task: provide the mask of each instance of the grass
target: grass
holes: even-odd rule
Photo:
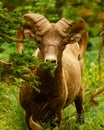
[[[25,129],[25,130],[27,129],[28,130],[24,120],[24,117],[22,108],[20,106],[18,98],[18,93],[19,91],[17,87],[15,86],[8,86],[8,84],[7,84],[3,82],[4,83],[0,83],[0,93],[1,91],[0,100],[0,130],[21,130]]]
[[[28,130],[28,129],[25,123],[24,118],[23,109],[20,107],[18,99],[18,94],[19,88],[18,88],[15,86],[8,86],[7,84],[3,83],[1,83],[0,86],[0,130]],[[62,122],[60,130],[93,130],[97,129],[102,130],[104,129],[104,95],[103,93],[96,98],[96,99],[99,103],[99,106],[93,106],[87,102],[87,104],[85,108],[85,117],[86,121],[85,124],[79,125],[81,124],[76,123],[75,112],[76,112],[74,104],[72,104],[67,108],[64,111],[64,120]],[[47,128],[43,130],[49,130],[49,127],[44,127]]]
[[[85,68],[83,78],[83,83],[85,91],[84,101],[85,111],[85,124],[79,125],[81,124],[76,123],[76,116],[75,118],[76,112],[74,104],[72,104],[67,108],[64,111],[64,118],[61,124],[61,126],[60,130],[104,130],[104,93],[102,93],[95,98],[99,103],[99,105],[98,106],[94,106],[89,103],[89,100],[92,92],[94,92],[99,86],[98,81],[99,77],[98,73],[97,56],[97,51],[95,50],[96,51],[87,52],[85,58],[84,63],[85,61]],[[19,103],[18,94],[19,96],[19,89],[17,86],[5,83],[6,82],[0,82],[0,130],[28,130],[24,120],[24,112]],[[2,53],[0,53],[0,59],[5,60],[7,60],[9,54],[16,51],[15,44],[8,44],[4,43],[6,44],[2,44],[2,49],[4,49],[6,50]],[[44,129],[45,130],[49,130],[49,126],[47,124]],[[104,61],[102,61],[102,66],[104,66]],[[103,69],[102,76],[104,76],[104,71]],[[102,82],[104,85],[104,80]],[[6,48],[10,48],[11,49],[6,49]]]

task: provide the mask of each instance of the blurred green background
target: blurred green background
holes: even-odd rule
[[[46,17],[52,22],[56,22],[58,20],[63,17],[77,21],[81,17],[86,21],[89,34],[88,46],[86,53],[84,57],[84,62],[85,64],[83,76],[83,84],[85,93],[84,100],[85,112],[85,116],[86,122],[82,125],[76,123],[75,118],[75,109],[74,104],[70,105],[66,110],[65,108],[64,119],[61,125],[61,130],[104,130],[104,94],[103,92],[94,99],[99,103],[96,107],[89,102],[92,92],[95,92],[98,88],[103,87],[104,83],[104,56],[102,51],[101,58],[101,70],[99,70],[98,59],[98,55],[99,49],[102,39],[99,35],[102,29],[102,24],[104,21],[104,4],[103,0],[47,0],[1,0],[0,3],[0,60],[8,61],[11,54],[17,53],[16,44],[16,31],[18,28],[18,23],[23,23],[22,15],[26,13],[38,13],[42,14]],[[6,78],[6,80],[2,80],[2,76],[7,77],[10,75],[3,73],[0,67],[0,130],[28,130],[24,120],[23,111],[19,104],[18,97],[19,87],[17,87],[19,83],[17,78],[15,78],[15,83],[13,84],[11,83],[10,78]],[[28,40],[24,40],[25,48],[25,54],[32,54],[36,48],[38,44]],[[44,124],[44,130],[49,130],[49,124]],[[99,75],[99,71],[102,73]],[[99,82],[100,79],[100,84]]]

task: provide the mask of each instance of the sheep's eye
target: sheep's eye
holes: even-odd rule
[[[37,43],[39,43],[40,45],[41,39],[38,35],[36,38]]]
[[[66,37],[63,42],[63,46],[66,46],[68,42],[68,39]]]
[[[67,44],[67,42],[64,42],[63,44],[64,48]]]
[[[66,46],[67,43],[65,42],[64,41],[63,46]]]
[[[61,47],[63,51],[64,48],[65,50],[66,45],[64,42]]]
[[[40,45],[42,43],[39,41],[36,42]]]

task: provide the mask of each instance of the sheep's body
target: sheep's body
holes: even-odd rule
[[[50,23],[47,19],[42,16],[38,14],[27,14],[23,17],[26,21],[30,22],[30,26],[28,27],[24,27],[23,25],[24,30],[19,32],[18,30],[17,33],[17,37],[18,39],[22,39],[25,37],[27,37],[35,40],[39,43],[38,46],[39,47],[33,55],[34,57],[34,55],[39,58],[45,62],[49,61],[53,62],[57,64],[57,66],[54,71],[54,76],[52,76],[46,71],[39,68],[35,69],[34,74],[35,75],[39,77],[40,84],[38,87],[40,91],[40,93],[37,92],[34,88],[29,86],[30,85],[22,85],[20,89],[20,93],[19,97],[21,106],[24,108],[25,112],[25,118],[30,130],[42,130],[42,128],[38,123],[37,125],[37,121],[41,121],[45,122],[53,118],[58,117],[58,122],[59,124],[62,119],[62,112],[64,108],[74,101],[77,110],[78,116],[78,120],[81,122],[85,121],[81,118],[81,116],[84,112],[83,105],[83,89],[82,85],[81,76],[83,69],[83,65],[82,58],[84,54],[86,49],[87,40],[88,36],[86,31],[80,35],[79,32],[80,31],[86,28],[85,22],[82,20],[78,23],[73,23],[72,21],[68,21],[64,19],[59,20],[57,23]],[[24,52],[21,48],[21,43],[18,43],[17,46],[20,53]],[[30,29],[32,29],[36,30],[36,33],[32,33]],[[77,43],[80,41],[80,44]]]
[[[36,92],[34,88],[30,87],[25,85],[21,87],[20,92],[20,98],[21,106],[25,109],[26,115],[26,121],[28,122],[30,116],[32,115],[34,120],[35,121],[46,121],[53,117],[57,114],[63,110],[63,108],[67,106],[73,101],[76,99],[81,89],[82,92],[80,93],[83,93],[81,81],[81,69],[79,64],[78,57],[79,46],[76,42],[76,44],[67,45],[67,46],[63,53],[62,60],[62,66],[60,65],[59,64],[55,72],[55,77],[49,77],[51,76],[47,73],[40,70],[35,71],[35,74],[39,76],[40,78],[41,86],[40,84],[39,88],[41,92],[40,94]],[[37,57],[38,57],[38,52],[36,53]]]
[[[62,65],[63,63],[62,67],[63,73],[63,78],[66,85],[66,87],[65,87],[67,91],[67,97],[65,102],[66,102],[65,106],[69,105],[72,101],[74,101],[79,92],[82,85],[80,84],[82,84],[81,79],[81,69],[79,64],[78,57],[79,48],[78,44],[74,44],[72,45],[67,45],[67,46],[63,53],[63,58],[62,58],[63,60]]]

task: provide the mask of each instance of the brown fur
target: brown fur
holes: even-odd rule
[[[74,100],[78,115],[79,122],[80,120],[81,122],[81,113],[82,115],[84,111],[83,104],[83,90],[81,78],[83,67],[83,61],[81,60],[79,61],[78,57],[80,53],[80,47],[78,43],[75,38],[75,43],[73,40],[73,44],[70,44],[70,38],[66,36],[62,37],[58,31],[57,32],[56,24],[51,24],[51,25],[48,31],[44,32],[44,35],[39,37],[41,40],[36,42],[39,42],[39,47],[33,55],[40,58],[41,59],[46,62],[48,60],[55,60],[57,64],[57,67],[54,72],[55,76],[53,77],[49,75],[47,71],[44,71],[40,69],[36,69],[35,73],[33,74],[39,76],[39,80],[41,83],[41,85],[39,85],[40,93],[36,92],[34,88],[24,84],[24,85],[21,86],[20,91],[19,97],[21,106],[24,108],[25,112],[25,118],[28,125],[31,130],[31,126],[30,124],[32,123],[29,123],[30,119],[34,120],[35,122],[40,121],[46,122],[47,121],[58,116],[58,120],[59,124],[62,119],[62,117],[63,109],[73,102]],[[36,127],[32,128],[32,130],[36,130]]]

